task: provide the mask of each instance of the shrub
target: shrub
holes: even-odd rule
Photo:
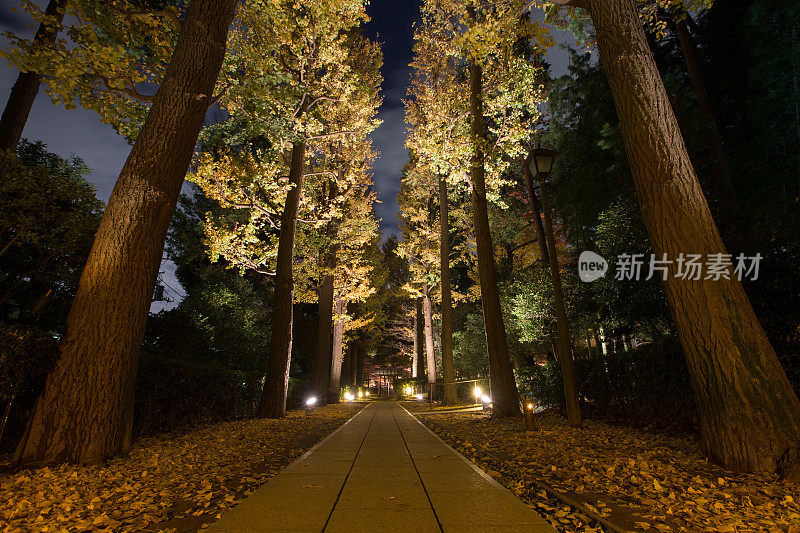
[[[696,427],[696,410],[689,377],[679,342],[674,338],[666,338],[626,352],[610,353],[606,356],[574,361],[583,410],[588,414],[612,421],[624,420],[635,425],[650,425],[688,429]],[[563,383],[559,363],[549,362],[544,366],[525,367],[517,372],[517,379],[520,393],[533,398],[545,407],[564,409]]]

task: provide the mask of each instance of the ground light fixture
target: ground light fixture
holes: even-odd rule
[[[358,393],[358,397],[362,399],[364,394],[363,391],[359,391]]]
[[[535,423],[533,416],[534,410],[534,405],[532,400],[525,405],[524,416],[526,431],[535,431],[536,428]]]
[[[482,408],[483,412],[490,412],[492,408],[492,401],[491,397],[487,395],[483,395],[481,398]]]
[[[370,396],[370,392],[369,391],[365,391],[365,396],[368,397]]]
[[[416,398],[418,401],[422,401],[424,397],[423,396],[422,394],[418,394],[417,393]]]
[[[478,386],[476,385],[473,392],[477,403],[478,402],[479,402],[483,394],[483,393],[482,389]]]
[[[312,410],[315,405],[317,401],[317,397],[309,397],[306,401],[306,408],[308,411]]]
[[[353,401],[355,398],[354,394],[350,392],[346,392],[344,396],[345,400],[348,401]]]

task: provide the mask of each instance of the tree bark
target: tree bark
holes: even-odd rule
[[[493,403],[492,416],[496,418],[516,416],[520,415],[518,394],[509,355],[496,278],[492,241],[489,227],[485,180],[484,156],[482,147],[485,133],[483,114],[482,87],[482,68],[473,61],[470,65],[470,95],[472,146],[471,176],[472,188],[474,229],[476,238],[481,297],[489,360],[492,398]]]
[[[342,363],[340,385],[341,388],[347,388],[351,386],[350,380],[351,352],[348,346],[343,343],[341,348],[342,352]]]
[[[354,334],[348,347],[349,367],[348,385],[357,387],[359,386],[357,364],[358,366],[358,333]],[[354,318],[358,318],[358,304],[350,304],[350,309]]]
[[[40,87],[41,75],[35,72],[20,72],[13,86],[5,108],[0,119],[0,151],[15,152]],[[50,44],[54,43],[62,23],[66,6],[66,0],[50,0],[45,10],[45,15],[53,24],[40,24],[34,38],[34,44]]]
[[[533,213],[538,242],[542,263],[544,265],[549,265],[550,260],[549,257],[539,205],[533,183],[533,179],[528,165],[531,159],[530,155],[523,161],[523,171],[525,178],[527,192]]]
[[[716,190],[721,205],[727,212],[736,209],[737,203],[731,180],[731,173],[724,150],[722,140],[708,94],[694,43],[685,21],[675,19],[677,37],[681,46],[693,90],[696,96],[698,108],[709,128],[710,132],[708,143],[709,154],[713,165],[713,177]]]
[[[567,319],[563,297],[559,266],[552,223],[552,213],[546,191],[545,180],[541,179],[540,184],[545,230],[545,238],[547,243],[554,300],[554,304],[557,318],[559,363],[561,367],[565,394],[565,401],[568,423],[574,427],[579,427],[582,423],[579,403],[577,382],[574,369],[574,364]]]
[[[423,307],[422,298],[420,297],[415,299],[415,315],[416,319],[415,328],[415,365],[414,367],[416,372],[415,377],[421,379],[425,374],[425,358],[424,351],[425,347],[424,340],[424,330]]]
[[[440,225],[440,259],[442,304],[441,309],[442,318],[441,341],[441,354],[444,386],[443,387],[443,404],[457,404],[458,400],[455,382],[455,373],[453,353],[452,301],[449,266],[450,249],[449,212],[449,206],[447,188],[447,182],[444,176],[439,177]]]
[[[427,374],[427,380],[429,384],[430,394],[430,399],[433,401],[437,400],[437,380],[435,354],[432,321],[432,304],[430,296],[430,286],[426,283],[423,287],[423,308],[424,330],[425,355]]]
[[[2,420],[0,420],[0,442],[1,444],[4,435],[6,426],[9,419],[13,403],[16,397],[16,392],[8,399],[3,415]]]
[[[700,415],[703,449],[713,460],[732,470],[779,472],[788,477],[796,477],[800,442],[800,404],[740,283],[731,271],[731,280],[691,280],[678,278],[673,271],[663,284],[686,358]],[[665,253],[673,261],[682,253],[712,254],[726,253],[687,153],[679,128],[635,10],[634,0],[590,0],[589,7],[596,28],[599,51],[614,98],[643,217],[656,256]]]
[[[226,50],[227,32],[234,13],[235,0],[194,0],[190,4],[163,82],[111,195],[80,280],[77,292],[70,310],[60,348],[60,358],[49,376],[15,455],[15,463],[22,464],[68,461],[82,463],[97,463],[129,449],[132,420],[134,386],[139,351],[168,228]]]
[[[359,388],[363,385],[364,379],[363,373],[364,357],[364,349],[359,340],[357,338],[355,345],[357,349],[356,358],[356,384]]]
[[[323,276],[318,293],[318,312],[319,316],[318,327],[318,337],[314,363],[312,370],[311,377],[313,394],[323,406],[327,401],[327,393],[329,386],[332,355],[334,288],[334,278],[333,273]],[[335,267],[336,257],[336,250],[328,250],[323,257],[323,263],[327,270]]]
[[[358,363],[358,351],[359,345],[357,337],[350,342],[348,351],[350,363],[349,366],[350,376],[349,374],[348,384],[355,387],[359,387],[358,376],[358,371],[357,367]]]
[[[344,323],[341,318],[344,313],[346,305],[344,300],[341,296],[337,296],[334,306],[334,313],[338,319],[334,322],[333,335],[332,360],[328,393],[328,403],[339,403],[339,397],[341,381],[343,358],[343,339]]]
[[[293,143],[289,179],[292,188],[288,192],[282,216],[278,247],[273,312],[273,327],[266,378],[257,414],[258,417],[279,418],[285,416],[292,343],[293,303],[293,267],[295,231],[302,188],[305,152],[305,141],[299,140]]]
[[[416,311],[416,298],[415,300],[415,311],[412,317],[412,328],[413,346],[412,351],[411,374],[412,378],[417,378],[418,358],[418,324],[419,320]]]

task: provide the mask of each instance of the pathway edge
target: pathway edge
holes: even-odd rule
[[[288,468],[304,460],[314,451],[339,432],[357,416],[372,403],[370,402],[361,409],[336,429],[321,440],[315,444],[299,457],[284,467],[271,477],[266,480],[265,484],[274,477]]]
[[[532,507],[523,501],[512,491],[500,483],[495,479],[489,475],[482,469],[451,446],[423,423],[411,412],[398,402],[398,406],[408,413],[413,419],[451,451],[454,453],[465,462],[477,473],[491,484],[505,492],[512,497],[521,501],[527,506]],[[535,509],[531,508],[534,511],[535,513]]]

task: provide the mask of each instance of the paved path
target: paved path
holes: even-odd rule
[[[369,405],[339,429],[227,513],[207,530],[214,533],[251,532],[317,532],[336,533],[387,532],[398,531],[420,533],[455,532],[554,533],[554,529],[530,508],[447,445],[395,402],[377,402]]]

